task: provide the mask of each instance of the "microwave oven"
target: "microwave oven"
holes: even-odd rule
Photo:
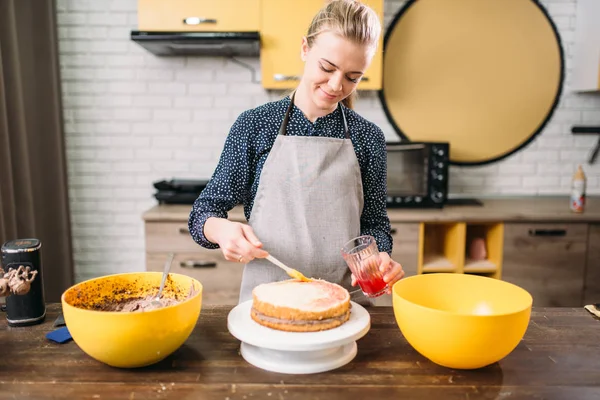
[[[446,142],[387,142],[386,146],[387,152],[387,207],[394,208],[406,207],[411,208],[442,208],[448,199],[449,155],[450,145]]]

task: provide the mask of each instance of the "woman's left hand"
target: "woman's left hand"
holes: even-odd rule
[[[390,258],[389,254],[386,252],[380,252],[380,262],[379,269],[384,275],[383,279],[387,284],[386,293],[391,295],[391,288],[395,282],[403,278],[405,274],[401,265]],[[351,276],[351,285],[356,286],[357,282],[353,273]]]
[[[391,294],[391,289],[396,282],[404,277],[405,273],[401,265],[397,262],[391,259],[387,252],[380,252],[380,263],[379,270],[384,274],[383,278],[387,285],[386,293]]]

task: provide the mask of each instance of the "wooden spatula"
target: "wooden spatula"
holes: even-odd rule
[[[271,262],[276,265],[283,269],[290,277],[301,280],[301,281],[308,282],[312,281],[312,279],[305,277],[303,274],[296,270],[287,266],[281,262],[271,255],[268,255],[266,258]]]

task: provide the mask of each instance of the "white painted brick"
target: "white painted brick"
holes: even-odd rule
[[[132,159],[134,152],[132,149],[111,149],[109,150],[100,150],[96,152],[96,159],[101,160],[117,160]]]
[[[227,84],[227,93],[232,94],[242,95],[255,94],[261,94],[264,90],[259,84],[251,83],[249,78],[247,81],[248,83],[239,82]]]
[[[135,45],[138,47],[133,46],[136,50],[140,52],[144,55],[145,63],[148,67],[155,68],[169,69],[180,68],[185,65],[185,59],[182,57],[158,57],[152,54],[150,54],[139,46]]]
[[[134,177],[130,176],[118,175],[114,174],[110,175],[96,175],[88,174],[84,175],[74,176],[71,181],[74,186],[121,186],[125,185],[128,186],[133,185],[135,181]]]
[[[152,114],[151,110],[147,109],[138,108],[128,108],[124,109],[117,109],[113,110],[113,116],[115,120],[140,121],[145,121],[149,119]]]
[[[147,82],[153,81],[168,82],[173,80],[174,75],[173,71],[153,68],[146,68],[144,69],[139,69],[135,71],[136,79],[142,81],[149,81]]]
[[[189,138],[180,137],[176,140],[173,139],[173,136],[157,136],[152,138],[152,146],[156,148],[166,149],[167,148],[180,148],[185,145],[189,144]]]
[[[498,172],[500,176],[513,175],[517,175],[534,174],[536,171],[536,163],[527,163],[512,164],[506,163],[504,164],[500,164],[499,167]]]
[[[216,161],[212,162],[192,162],[190,165],[190,171],[193,171],[196,175],[198,179],[210,179],[216,167],[217,163]]]
[[[169,161],[171,162],[156,162],[152,164],[155,171],[161,171],[165,173],[177,173],[178,171],[182,171],[189,170],[189,163],[176,161],[175,162]]]
[[[66,8],[71,11],[83,11],[87,12],[92,11],[102,11],[107,10],[108,3],[106,1],[90,0],[67,0],[66,4],[67,6]]]
[[[77,52],[86,52],[91,51],[97,53],[108,53],[113,54],[126,53],[128,49],[128,43],[123,41],[113,41],[93,40],[95,41],[75,42],[78,45],[76,46]]]
[[[134,135],[162,135],[171,131],[171,123],[150,122],[152,123],[134,123],[132,127],[132,131]]]
[[[530,152],[524,153],[523,157],[525,162],[540,161],[544,160],[549,161],[559,161],[559,150],[547,150],[541,151]]]
[[[186,90],[186,86],[184,83],[168,82],[148,82],[148,92],[155,94],[184,94]]]
[[[181,150],[175,152],[174,157],[176,160],[183,161],[189,160],[190,161],[208,161],[214,159],[209,152],[203,151],[203,147],[206,148],[205,146],[198,146],[197,148],[188,150]]]
[[[148,96],[138,95],[133,98],[133,105],[136,106],[161,107],[159,108],[169,107],[171,106],[172,100],[169,96]]]
[[[107,29],[107,34],[105,34],[105,36],[116,41],[129,41],[130,37],[131,27],[127,26],[120,26],[118,27],[111,27]]]
[[[95,155],[95,151],[93,150],[86,150],[67,148],[66,153],[67,153],[67,157],[71,160],[86,160],[93,159]]]
[[[147,82],[113,82],[108,85],[108,90],[110,93],[121,94],[121,93],[126,94],[132,94],[145,93],[147,90]]]
[[[189,69],[177,70],[175,74],[175,78],[177,81],[188,82],[211,82],[215,80],[215,72],[210,69],[191,69],[187,68]]]
[[[115,122],[104,123],[95,123],[95,133],[101,135],[111,135],[129,133],[131,129],[130,128],[129,124],[125,123]]]
[[[208,70],[216,70],[224,68],[228,62],[226,58],[222,57],[190,57],[185,59],[185,64],[187,69],[199,71]]]
[[[59,60],[61,67],[70,67],[74,66],[85,67],[92,66],[96,67],[104,65],[105,58],[99,55],[77,54],[66,54],[61,52]]]
[[[213,135],[204,135],[192,138],[192,146],[197,147],[210,148],[214,149],[220,153],[224,145],[225,141],[225,137]]]
[[[123,107],[132,105],[132,96],[124,95],[101,95],[94,97],[94,105],[100,107],[114,108],[115,107]]]
[[[229,95],[225,96],[215,96],[214,101],[214,106],[218,108],[224,108],[229,107],[239,109],[240,107],[243,109],[248,109],[252,107],[253,103],[251,97],[244,97],[238,96]],[[234,113],[238,114],[239,112]]]
[[[588,124],[600,124],[600,111],[582,111],[582,122]]]
[[[562,175],[566,174],[570,176],[574,171],[572,163],[556,162],[544,162],[542,161],[537,164],[537,171],[538,175],[548,174],[550,173]]]
[[[58,12],[57,15],[57,23],[59,27],[78,25],[82,25],[86,24],[87,20],[85,13],[68,13]]]
[[[562,150],[560,153],[560,160],[563,161],[581,162],[582,163],[586,161],[588,157],[588,152],[584,150]]]
[[[578,136],[574,136],[574,147],[578,149],[593,149],[600,139],[599,135],[576,135]]]
[[[96,97],[92,96],[77,96],[74,95],[70,96],[66,96],[63,100],[63,106],[71,108],[82,107],[89,107],[93,106],[96,102]]]
[[[88,24],[94,26],[116,26],[118,25],[129,26],[128,21],[128,15],[125,13],[110,12],[112,13],[92,13],[88,14],[87,21]]]
[[[209,121],[222,120],[220,121],[229,120],[233,117],[230,109],[224,108],[218,109],[215,108],[211,109],[207,109],[195,111],[193,118],[196,121]]]
[[[576,124],[581,121],[581,111],[571,110],[559,110],[561,109],[555,111],[553,115],[551,120],[555,123],[561,122],[562,123],[571,123]]]
[[[134,77],[134,71],[127,69],[122,69],[110,68],[108,69],[100,69],[96,70],[94,75],[95,79],[103,81],[131,81]]]
[[[111,146],[114,147],[135,148],[136,149],[141,148],[145,148],[149,147],[150,142],[150,138],[135,136],[120,136],[116,137],[111,137]]]
[[[209,96],[189,96],[185,97],[175,97],[174,102],[174,108],[192,108],[196,109],[201,108],[208,108],[212,107],[214,102],[213,97]]]
[[[102,58],[105,60],[107,66],[114,67],[132,67],[141,66],[145,65],[145,60],[143,55],[125,54],[112,54]],[[167,74],[171,71],[168,71],[164,74]],[[135,74],[139,73],[138,69]]]
[[[190,84],[188,87],[188,93],[196,95],[221,95],[227,93],[227,84],[223,83],[199,83],[197,84]]]
[[[575,2],[561,2],[559,3],[551,3],[546,6],[548,12],[552,18],[557,17],[570,16],[575,14],[576,10],[576,6]]]
[[[75,161],[71,163],[71,166],[76,169],[79,173],[102,172],[107,172],[111,171],[111,164],[107,162],[97,162],[87,160],[89,161]]]
[[[173,154],[169,151],[167,151],[163,148],[158,148],[154,149],[135,150],[135,160],[145,160],[150,161],[159,160],[163,161],[166,160],[173,159]]]
[[[94,108],[95,109],[77,109],[73,110],[74,118],[79,121],[102,121],[111,120],[113,117],[113,112],[117,110],[98,109]]]
[[[192,114],[190,110],[163,109],[164,110],[153,110],[153,119],[159,121],[174,121],[183,122],[190,121]]]
[[[111,0],[109,3],[109,9],[112,11],[137,11],[137,7],[138,3],[136,0]]]
[[[546,187],[555,187],[560,185],[560,179],[555,176],[537,176],[529,177],[531,176],[526,176],[522,178],[523,182],[523,186],[527,186]]]
[[[118,189],[114,189],[114,195],[118,197],[118,198],[127,199],[135,199],[139,198],[148,194],[147,189],[133,188],[121,188],[123,189],[116,188]]]
[[[152,170],[151,164],[147,162],[138,162],[126,161],[112,162],[112,170],[116,172],[146,172]]]

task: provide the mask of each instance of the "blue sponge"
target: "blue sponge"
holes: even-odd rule
[[[71,340],[73,340],[72,339],[71,335],[66,326],[61,328],[60,328],[46,334],[46,338],[55,342],[60,343],[65,343]]]

